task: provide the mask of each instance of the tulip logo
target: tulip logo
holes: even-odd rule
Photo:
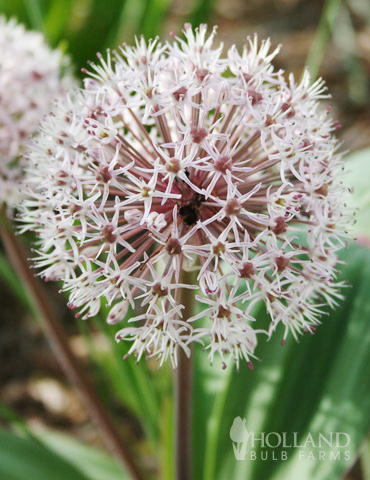
[[[230,437],[233,443],[233,447],[234,453],[236,460],[244,460],[245,458],[248,438],[250,434],[246,428],[245,419],[242,420],[241,417],[236,417],[233,422],[232,426],[230,430]]]

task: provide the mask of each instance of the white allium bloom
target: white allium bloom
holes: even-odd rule
[[[5,204],[9,210],[13,209],[20,196],[19,183],[22,177],[24,165],[22,155],[29,136],[36,130],[38,124],[44,115],[49,113],[53,99],[63,91],[63,87],[71,84],[70,78],[66,77],[61,81],[61,72],[65,65],[65,60],[59,50],[52,51],[46,44],[41,33],[26,31],[23,25],[17,24],[15,20],[7,21],[4,17],[0,17],[0,205]]]
[[[341,183],[342,158],[333,134],[336,127],[327,110],[320,108],[319,100],[327,97],[322,79],[311,84],[307,70],[298,83],[291,74],[287,81],[282,71],[275,71],[271,63],[278,50],[270,52],[270,42],[249,38],[241,54],[234,46],[222,58],[223,46],[214,46],[215,29],[209,36],[205,25],[194,31],[186,24],[184,36],[162,46],[157,38],[147,44],[141,38],[133,48],[125,45],[93,66],[82,91],[72,92],[44,122],[30,155],[30,195],[23,207],[24,230],[33,229],[39,237],[37,264],[46,280],[61,279],[70,295],[70,306],[85,318],[98,313],[102,300],[112,307],[107,322],[113,324],[124,319],[130,305],[135,315],[116,337],[134,342],[128,354],[155,356],[161,363],[169,357],[175,367],[179,347],[188,354],[191,341],[202,341],[212,362],[217,353],[225,364],[245,358],[251,369],[258,333],[277,334],[283,337],[315,331],[324,305],[335,306],[340,295],[336,268],[338,251],[344,244],[345,229],[352,219],[344,206],[345,189]],[[272,320],[266,332],[254,319],[254,305],[263,302]],[[191,318],[185,318],[182,302],[184,292],[195,296],[199,307]],[[184,285],[183,270],[193,271],[194,282]]]

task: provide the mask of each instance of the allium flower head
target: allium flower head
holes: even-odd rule
[[[70,80],[67,76],[61,81],[61,71],[65,64],[61,52],[57,50],[53,51],[47,46],[40,33],[25,31],[24,27],[13,20],[7,21],[4,17],[0,17],[0,205],[5,203],[11,210],[19,199],[18,185],[23,173],[23,162],[21,158],[28,138],[36,129],[39,122],[45,114],[49,113],[52,101],[63,90],[63,86],[70,85]]]
[[[312,332],[318,323],[323,305],[335,305],[339,294],[335,285],[337,256],[349,217],[343,208],[344,189],[340,183],[342,164],[337,141],[332,135],[337,126],[318,102],[327,96],[321,79],[311,85],[308,71],[298,83],[291,74],[286,81],[282,71],[275,71],[271,63],[278,50],[271,53],[269,40],[258,44],[257,37],[250,38],[240,54],[234,45],[223,58],[223,45],[214,46],[215,29],[209,36],[205,25],[194,31],[186,24],[183,37],[162,45],[157,38],[147,43],[140,38],[134,47],[123,46],[105,59],[98,53],[99,65],[92,64],[83,90],[71,94],[43,124],[31,154],[30,197],[25,204],[23,218],[26,227],[37,231],[40,241],[36,263],[46,280],[61,279],[70,295],[69,306],[84,318],[95,315],[104,300],[111,308],[107,323],[117,323],[124,319],[130,306],[134,312],[128,323],[117,335],[117,340],[133,341],[128,354],[157,357],[161,363],[169,357],[175,367],[179,347],[189,354],[191,341],[202,341],[211,361],[217,353],[225,366],[231,358],[238,364],[243,357],[251,367],[258,334],[264,331],[253,316],[255,304],[263,302],[271,318],[268,335],[278,331],[284,341],[290,331],[294,337],[304,332]],[[185,318],[182,297],[195,294],[198,310],[191,318]],[[193,282],[184,282],[183,271],[193,271]]]

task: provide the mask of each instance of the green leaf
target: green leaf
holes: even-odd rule
[[[24,439],[4,430],[0,430],[0,478],[6,480],[39,480],[44,479],[51,480],[89,480],[81,471],[65,460],[47,448],[35,442],[28,439]]]
[[[44,24],[43,19],[42,2],[39,0],[24,0],[24,6],[28,16],[31,27],[36,30],[43,31]]]
[[[146,12],[148,8],[148,0],[125,0],[118,22],[118,41],[124,41],[130,44],[134,41],[135,35],[140,35],[142,32],[140,27],[146,16]],[[113,43],[113,39],[109,36],[110,43]],[[155,24],[152,25],[155,27]]]
[[[95,356],[96,363],[105,373],[106,378],[109,380],[115,394],[120,401],[131,409],[138,416],[142,423],[142,425],[154,447],[157,445],[159,433],[159,402],[158,393],[156,389],[156,378],[166,374],[165,369],[152,375],[149,370],[148,366],[144,361],[137,365],[136,364],[135,356],[131,356],[127,359],[123,361],[123,357],[131,346],[127,342],[117,344],[115,340],[115,333],[123,326],[119,325],[113,326],[107,325],[104,319],[104,308],[102,314],[94,319],[97,327],[106,337],[110,345],[110,350],[103,353],[99,359],[99,354]]]
[[[126,324],[133,312],[129,310],[126,318],[121,324],[113,325],[108,325],[105,320],[109,312],[103,299],[100,313],[90,320],[94,325],[94,330],[86,321],[78,320],[77,325],[84,338],[92,364],[92,370],[96,386],[107,408],[112,404],[112,400],[116,400],[139,419],[154,451],[157,449],[158,444],[160,417],[160,391],[164,392],[161,383],[168,383],[169,374],[166,367],[152,373],[146,361],[136,365],[136,359],[133,355],[123,361],[123,358],[131,346],[128,342],[116,343],[115,338],[116,332],[122,328],[122,324]],[[103,348],[95,344],[94,338],[91,334],[96,328],[105,339],[109,348]]]
[[[64,30],[68,21],[70,17],[73,4],[73,0],[54,0],[50,2],[48,11],[44,19],[44,29],[46,37],[52,45],[56,45],[63,37]]]
[[[299,344],[290,339],[283,348],[278,333],[269,341],[262,341],[256,353],[262,360],[251,372],[244,363],[238,373],[234,370],[224,372],[206,366],[207,359],[203,352],[197,351],[196,360],[194,434],[194,465],[196,479],[219,480],[228,479],[239,480],[293,480],[300,479],[331,480],[340,479],[355,457],[369,429],[370,390],[368,368],[370,361],[370,333],[368,326],[370,311],[368,288],[370,281],[370,252],[357,245],[353,245],[342,255],[349,264],[344,267],[342,277],[353,287],[343,292],[347,296],[338,309],[325,318],[315,335],[304,335]],[[341,451],[340,460],[330,460],[330,449],[328,445],[313,449],[314,459],[308,457],[311,448],[266,448],[261,450],[269,455],[268,460],[262,460],[259,445],[255,449],[257,460],[250,460],[251,448],[247,450],[246,460],[240,461],[235,459],[229,430],[237,416],[246,419],[246,429],[260,437],[260,432],[287,432],[288,436],[298,431],[298,442],[304,440],[309,433],[317,440],[319,433],[327,436],[331,432],[344,432],[350,436],[350,445],[345,450],[349,452],[349,458]],[[266,317],[261,310],[256,322],[266,321]],[[327,460],[318,460],[319,450],[324,452]],[[288,460],[282,460],[283,450],[287,450]],[[299,456],[302,449],[305,455],[303,459]]]
[[[42,430],[35,433],[40,440],[51,450],[77,468],[82,472],[91,480],[123,480],[131,478],[125,473],[114,459],[102,451],[94,447],[86,445],[74,439],[69,436],[53,432],[49,430]],[[53,476],[50,480],[54,480]]]
[[[0,12],[8,18],[14,17],[20,22],[25,23],[29,28],[30,26],[29,21],[26,9],[24,5],[24,0],[12,0],[11,2],[8,0],[0,0]]]
[[[207,22],[212,13],[214,4],[214,0],[199,0],[196,2],[194,2],[194,6],[191,12],[188,17],[188,21],[192,24],[193,27],[196,27],[203,23]]]
[[[122,0],[112,0],[108,3],[101,0],[91,0],[88,4],[85,21],[77,31],[73,31],[68,37],[70,51],[77,67],[85,67],[88,60],[92,61],[96,60],[96,53],[99,52],[103,53],[103,49],[109,47],[116,48],[116,36],[121,12],[126,2]]]
[[[151,0],[148,4],[143,16],[140,27],[140,32],[148,39],[153,38],[157,35],[161,34],[163,24],[166,18],[167,12],[171,4],[170,0]]]
[[[348,202],[349,206],[358,210],[356,214],[356,223],[354,227],[354,233],[359,236],[365,236],[370,237],[370,192],[368,179],[370,175],[370,147],[347,155],[346,171],[345,182],[347,186],[353,190],[353,194],[349,197]]]
[[[163,397],[160,427],[161,425],[160,448],[160,467],[161,474],[160,476],[161,480],[171,480],[175,477],[174,470],[174,455],[175,455],[173,438],[174,426],[174,422],[173,395],[164,393]]]
[[[27,438],[38,445],[43,446],[76,467],[80,471],[84,474],[91,480],[124,480],[129,478],[128,474],[124,471],[115,459],[99,449],[83,443],[68,435],[55,432],[46,428],[32,430],[16,413],[4,404],[0,402],[0,416],[10,424],[13,431],[23,438]]]
[[[314,39],[312,43],[310,51],[307,58],[306,63],[313,79],[315,79],[319,72],[321,64],[324,58],[325,54],[333,29],[335,28],[337,16],[340,10],[342,4],[342,0],[326,0],[323,9]]]

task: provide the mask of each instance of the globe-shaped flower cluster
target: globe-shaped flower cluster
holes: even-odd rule
[[[333,133],[338,125],[330,117],[328,108],[320,108],[319,100],[327,97],[321,79],[311,85],[307,70],[298,83],[291,74],[287,82],[282,71],[276,71],[270,63],[279,50],[269,53],[270,42],[250,38],[240,54],[234,45],[223,59],[223,45],[214,46],[215,30],[208,35],[206,25],[194,31],[186,24],[183,38],[174,37],[171,42],[137,40],[136,47],[124,46],[91,66],[83,90],[71,93],[43,123],[30,155],[28,199],[23,203],[22,228],[35,230],[39,239],[36,263],[46,280],[62,280],[70,295],[69,306],[84,318],[97,314],[103,301],[111,307],[107,322],[112,324],[124,320],[130,306],[133,312],[127,324],[117,334],[117,340],[133,341],[128,354],[156,357],[161,363],[169,358],[176,367],[179,347],[189,355],[192,341],[202,342],[212,361],[218,353],[224,366],[232,359],[238,364],[242,357],[252,366],[258,333],[279,334],[285,343],[287,335],[315,331],[324,305],[334,306],[340,295],[336,276],[337,252],[344,244],[342,239],[351,217],[344,207],[345,189],[341,183],[342,159]],[[271,319],[268,327],[263,330],[254,317],[255,305],[263,302]],[[183,314],[186,295],[195,295],[197,310],[189,319]]]
[[[41,33],[26,31],[23,25],[17,24],[15,20],[7,21],[4,17],[0,17],[0,206],[5,204],[10,212],[21,197],[19,185],[23,175],[24,161],[22,157],[29,137],[36,129],[38,124],[44,115],[49,113],[53,99],[62,93],[66,87],[72,84],[71,77],[66,74],[62,80],[62,74],[66,66],[66,59],[59,50],[52,51],[46,44]]]

